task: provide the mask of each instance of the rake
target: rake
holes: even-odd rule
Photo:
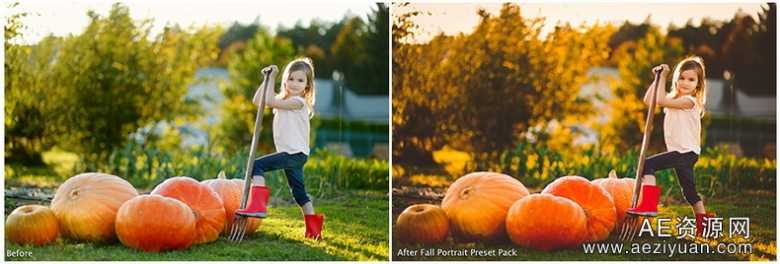
[[[651,102],[647,114],[645,126],[636,173],[635,175],[636,179],[635,186],[632,198],[631,208],[635,208],[637,206],[640,195],[641,187],[643,179],[643,172],[645,164],[646,152],[648,146],[650,142],[650,138],[653,127],[654,113],[657,97],[657,90],[659,85],[661,70],[655,70],[655,84],[652,91]],[[626,217],[622,225],[621,225],[619,237],[621,241],[629,241],[633,240],[640,228],[643,220],[647,217],[652,218],[656,216],[656,213],[649,213],[639,214],[630,212],[626,212]]]
[[[261,100],[260,105],[257,111],[254,130],[249,154],[246,166],[245,181],[240,205],[240,209],[244,209],[247,205],[250,187],[251,187],[252,174],[257,145],[262,128],[263,112],[265,108],[266,96],[267,89],[270,82],[269,77],[271,71],[268,69],[262,72],[264,76],[264,84],[262,90]],[[233,223],[228,239],[233,242],[240,243],[243,239],[246,233],[248,224],[247,217],[245,216],[235,214]]]

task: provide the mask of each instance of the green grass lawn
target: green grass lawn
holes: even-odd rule
[[[715,250],[718,242],[727,245],[749,244],[751,248],[750,254],[682,254],[676,253],[670,257],[669,250],[656,252],[655,247],[667,247],[672,244],[689,245],[692,241],[673,238],[643,238],[631,242],[650,244],[650,254],[644,254],[639,251],[637,255],[632,253],[631,248],[636,246],[630,243],[623,243],[624,251],[628,250],[628,254],[585,253],[583,248],[579,248],[547,252],[524,248],[515,245],[508,239],[493,242],[457,243],[451,237],[441,244],[431,246],[404,244],[399,242],[395,234],[393,244],[393,260],[503,260],[507,261],[518,260],[611,260],[615,261],[638,260],[776,260],[776,197],[775,192],[763,191],[748,191],[723,197],[708,199],[707,208],[725,219],[733,217],[750,217],[750,238],[723,239],[709,242],[711,250]],[[422,203],[440,204],[445,188],[404,188],[396,187],[393,192],[393,224],[402,210],[411,204]],[[678,216],[692,217],[690,206],[675,201],[674,197],[665,199],[659,216],[673,219]],[[508,252],[515,251],[509,256],[473,256],[471,249],[482,250],[487,254],[491,250]],[[442,256],[445,252],[438,249],[467,250],[467,256]],[[417,251],[417,257],[400,255],[404,249]],[[613,232],[613,236],[602,243],[620,243]],[[728,232],[728,221],[724,220],[724,235]],[[430,256],[420,256],[424,252],[431,252]]]
[[[6,240],[6,253],[18,250],[31,257],[11,257],[6,254],[6,260],[31,260],[35,261],[52,260],[155,260],[182,261],[213,260],[377,260],[388,260],[389,248],[388,225],[387,220],[388,202],[386,193],[371,191],[351,191],[335,198],[317,200],[316,209],[326,215],[324,237],[324,241],[315,241],[304,238],[304,224],[299,207],[293,204],[277,205],[269,209],[270,217],[265,220],[256,234],[248,237],[240,244],[234,244],[223,238],[211,243],[192,246],[185,250],[160,253],[148,253],[132,249],[116,243],[110,245],[83,243],[60,239],[51,245],[41,247],[21,246],[13,244]]]

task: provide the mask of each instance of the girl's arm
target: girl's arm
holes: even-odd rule
[[[278,72],[278,68],[274,64],[263,69],[263,71],[267,69],[272,70],[267,79],[263,80],[259,88],[257,89],[252,101],[255,105],[259,107],[262,99],[262,89],[266,84],[266,82],[270,82],[269,85],[269,89],[267,89],[265,99],[266,106],[272,108],[276,108],[290,110],[294,110],[299,109],[303,107],[303,103],[298,100],[295,100],[290,98],[282,99],[278,99],[274,90],[275,84],[276,75]]]
[[[691,100],[683,97],[673,98],[667,98],[667,94],[665,85],[666,81],[666,76],[668,75],[669,69],[668,65],[664,64],[654,67],[653,72],[658,69],[662,71],[658,80],[654,80],[650,85],[645,93],[643,101],[649,106],[652,100],[652,95],[651,91],[657,81],[662,85],[657,89],[656,101],[657,105],[663,107],[681,109],[689,109],[694,106],[694,102]]]
[[[256,91],[252,100],[253,104],[254,104],[259,107],[260,107],[262,98],[262,93],[263,87],[267,86],[266,85],[266,82],[270,82],[269,86],[267,90],[266,99],[266,105],[267,107],[271,107],[269,103],[269,97],[273,97],[274,93],[275,79],[275,73],[272,72],[269,76],[269,78],[263,81],[260,85]]]
[[[655,80],[651,83],[647,89],[643,99],[644,103],[648,106],[652,105],[651,104],[652,96],[651,90],[652,91],[656,84],[656,82],[665,83],[665,77],[662,75],[659,80]],[[661,85],[661,87],[658,87],[656,98],[656,103],[659,103],[659,99],[666,95],[665,89],[665,85]]]
[[[663,98],[659,98],[658,103],[660,106],[669,108],[682,109],[690,109],[694,107],[695,103],[689,98],[684,97],[672,98],[667,98],[664,96]]]
[[[289,110],[295,110],[300,109],[305,105],[300,101],[291,98],[293,97],[282,98],[284,99],[277,98],[276,94],[272,89],[268,89],[266,97],[266,103],[269,107],[273,108]]]

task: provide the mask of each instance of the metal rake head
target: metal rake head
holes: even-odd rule
[[[646,216],[630,214],[627,214],[625,219],[621,226],[619,236],[620,241],[632,241],[640,231],[643,221]]]
[[[232,242],[238,243],[242,242],[247,230],[247,223],[248,225],[247,217],[236,215],[234,217],[233,225],[231,226],[231,230],[229,235],[228,240]]]

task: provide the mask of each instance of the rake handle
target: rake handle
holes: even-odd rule
[[[269,79],[271,71],[265,69],[262,73],[264,74],[264,81],[262,89],[261,101],[256,114],[256,118],[250,150],[246,166],[244,189],[240,205],[240,209],[244,209],[246,206],[249,194],[249,190],[251,186],[251,181],[254,162],[254,158],[256,154],[256,149],[260,134],[263,128],[262,124],[263,118],[263,114],[266,104],[266,94],[270,80]]]
[[[635,176],[636,180],[634,192],[633,194],[631,208],[637,207],[641,186],[643,179],[643,171],[645,166],[646,152],[648,146],[650,142],[651,133],[653,129],[654,111],[656,106],[657,94],[657,90],[659,86],[660,77],[662,70],[655,70],[655,84],[652,89],[652,93],[650,106],[648,109],[645,126],[643,134],[642,144],[640,149],[640,153]]]

